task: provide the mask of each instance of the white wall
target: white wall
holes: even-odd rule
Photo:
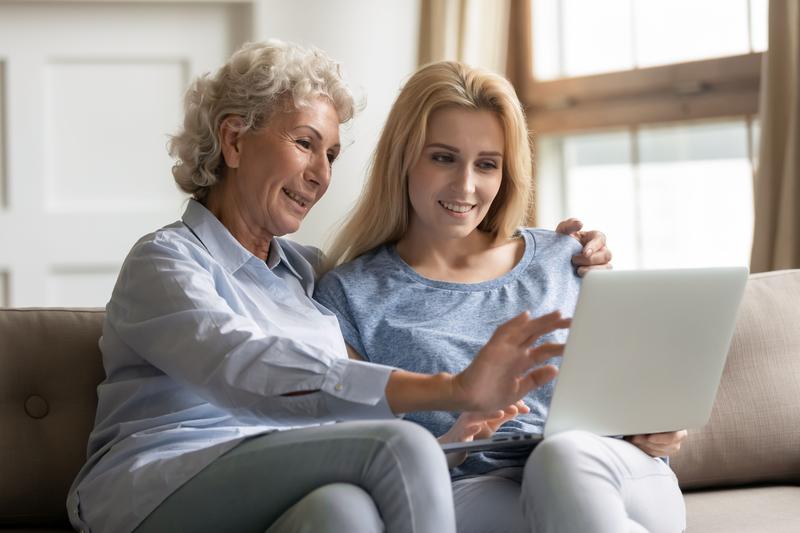
[[[326,195],[310,212],[300,230],[291,237],[302,243],[323,247],[338,222],[352,206],[361,190],[370,156],[389,110],[403,82],[416,68],[419,26],[419,0],[307,0],[300,2],[288,2],[284,0],[257,0],[255,4],[254,38],[259,40],[274,38],[316,46],[324,50],[342,65],[345,75],[356,92],[366,96],[367,106],[342,133],[344,150],[334,166],[332,183]]]

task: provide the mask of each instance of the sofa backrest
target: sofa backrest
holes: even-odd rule
[[[104,376],[98,345],[104,315],[101,309],[0,309],[0,525],[66,525],[65,499],[70,484],[84,462],[88,435],[92,428],[96,406],[96,388]],[[800,483],[800,270],[755,274],[749,279],[723,377],[709,424],[700,430],[691,432],[680,453],[671,462],[684,489],[766,482]]]
[[[691,431],[680,452],[674,456],[671,463],[684,490],[747,484],[778,482],[800,484],[800,270],[787,270],[752,275],[748,281],[722,379],[709,423],[703,429]]]
[[[86,459],[87,437],[93,425],[97,401],[96,388],[104,376],[98,344],[104,315],[103,310],[35,309],[0,309],[0,525],[68,526],[65,503],[66,495],[73,479]]]

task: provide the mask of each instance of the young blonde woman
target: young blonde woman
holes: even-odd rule
[[[337,314],[351,357],[424,373],[460,372],[502,321],[528,310],[534,317],[556,311],[567,317],[573,313],[580,281],[570,265],[570,256],[580,256],[581,246],[575,239],[548,230],[524,228],[531,198],[531,149],[523,112],[511,85],[500,76],[452,62],[439,62],[423,68],[410,78],[394,104],[380,139],[365,192],[334,243],[329,259],[335,267],[320,280],[314,298]],[[466,532],[517,531],[560,531],[603,532],[682,531],[686,514],[677,481],[664,460],[656,459],[676,452],[686,432],[646,435],[623,439],[604,438],[576,431],[550,438],[529,455],[500,451],[478,453],[450,459],[458,531]],[[466,440],[512,430],[541,431],[552,393],[551,381],[532,391],[519,403],[493,413],[418,412],[405,417],[424,426],[443,441]],[[540,337],[534,345],[553,356],[560,354],[567,331],[561,329]],[[585,263],[608,263],[603,239],[597,240]],[[552,358],[539,372],[548,382],[557,375],[558,359]]]

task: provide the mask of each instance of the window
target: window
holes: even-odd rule
[[[752,237],[752,182],[758,136],[757,113],[761,53],[766,47],[766,0],[603,0],[532,0],[526,12],[533,50],[514,59],[529,65],[527,79],[515,80],[527,110],[536,145],[537,224],[550,228],[567,216],[578,216],[590,226],[607,232],[616,268],[650,268],[748,264]],[[525,17],[512,17],[512,24],[524,24]]]

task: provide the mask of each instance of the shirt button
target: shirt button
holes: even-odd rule
[[[338,391],[342,391],[344,387],[341,383],[337,383],[335,386],[335,390]]]

